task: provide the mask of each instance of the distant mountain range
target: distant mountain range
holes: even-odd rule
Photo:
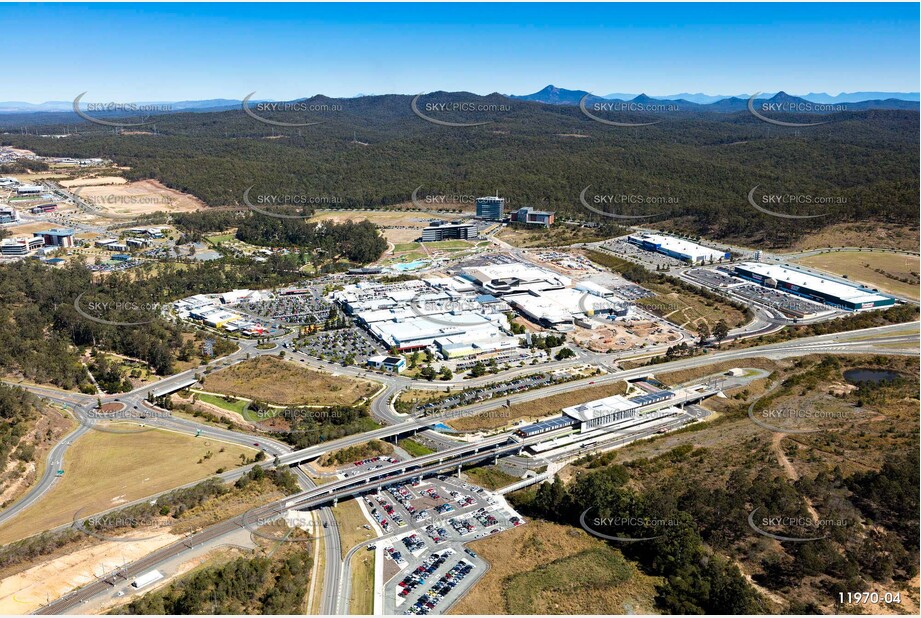
[[[836,105],[846,105],[846,112],[871,109],[918,109],[921,96],[918,92],[883,92],[867,91],[830,95],[826,93],[810,93],[803,95],[789,95],[781,91],[777,93],[759,93],[757,101],[781,102],[792,104],[806,103]],[[654,103],[671,103],[680,111],[738,112],[747,108],[750,93],[728,96],[699,93],[682,93],[658,96],[628,93],[611,93],[597,98],[617,102],[642,103],[648,105]],[[211,99],[203,100],[137,102],[136,105],[149,105],[168,106],[168,110],[154,113],[189,112],[211,112],[238,109],[243,101],[234,99]],[[549,85],[540,91],[527,95],[503,95],[512,99],[556,105],[577,105],[588,92],[581,90],[571,90]],[[18,101],[0,102],[0,114],[23,114],[47,112],[64,113],[73,111],[73,101],[49,101],[37,104]],[[359,99],[374,95],[359,94],[352,98]],[[261,99],[250,101],[254,103],[265,101]]]
[[[133,102],[138,106],[146,105],[169,106],[171,112],[179,112],[218,111],[226,109],[237,108],[241,105],[241,100],[227,99],[212,99],[196,101],[157,101]],[[49,101],[37,104],[15,101],[0,102],[0,113],[64,112],[73,112],[73,101]],[[86,102],[82,102],[81,109],[85,108]]]
[[[816,103],[849,103],[876,100],[896,99],[916,102],[921,100],[921,95],[916,92],[882,92],[862,91],[850,93],[842,93],[833,96],[826,93],[810,93],[802,95],[793,95],[802,99]],[[683,100],[700,104],[708,104],[730,98],[749,99],[752,94],[722,95],[710,95],[702,93],[680,93],[669,95],[651,95],[652,99],[673,100]],[[635,98],[637,94],[611,93],[602,97],[608,99],[616,99],[627,100]],[[770,97],[778,93],[768,92],[761,93],[763,97]]]
[[[843,93],[833,96],[823,93],[810,93],[802,96],[790,95],[782,91],[777,93],[758,93],[757,102],[783,103],[789,105],[811,104],[847,106],[840,110],[812,110],[815,111],[851,111],[873,109],[919,109],[919,93],[867,92]],[[595,98],[616,102],[673,104],[679,111],[702,111],[733,112],[746,110],[751,94],[743,94],[727,97],[714,95],[682,93],[664,96],[651,96],[644,94],[612,93]],[[549,85],[543,89],[530,95],[508,95],[513,99],[560,105],[577,105],[589,92],[581,90],[569,90]]]

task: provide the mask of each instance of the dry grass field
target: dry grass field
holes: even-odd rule
[[[450,609],[449,614],[460,615],[491,613],[502,614],[642,614],[655,613],[653,603],[656,579],[644,575],[623,559],[619,551],[579,529],[532,519],[525,525],[470,544],[471,548],[489,562],[490,568],[469,593]]]
[[[39,502],[27,509],[0,530],[0,543],[7,543],[72,521],[76,511],[89,515],[210,476],[220,468],[231,468],[241,464],[241,454],[251,459],[255,450],[224,443],[199,439],[167,431],[153,430],[138,433],[115,433],[92,431],[78,438],[66,453],[63,467],[65,473]]]
[[[366,542],[375,537],[374,531],[363,527],[369,524],[356,499],[349,499],[332,508],[333,513],[339,525],[341,552],[343,557],[355,546]]]
[[[637,303],[648,307],[655,313],[664,316],[670,321],[693,331],[698,323],[702,320],[712,328],[720,319],[724,319],[731,328],[742,325],[747,321],[743,312],[720,301],[714,301],[678,288],[667,283],[647,283],[642,286],[654,292],[657,296],[639,299]]]
[[[376,392],[378,387],[371,382],[343,376],[336,376],[302,367],[294,363],[271,356],[261,356],[210,374],[205,378],[203,390],[231,395],[281,405],[309,405],[313,406],[350,405]]]
[[[812,249],[834,247],[863,247],[896,249],[917,252],[921,236],[917,227],[913,228],[902,226],[877,223],[845,223],[833,225],[799,240],[792,249],[803,251]]]
[[[801,258],[796,260],[800,264],[841,276],[847,276],[850,280],[868,285],[883,291],[916,300],[919,300],[919,272],[921,272],[921,259],[917,256],[880,252],[835,251]]]

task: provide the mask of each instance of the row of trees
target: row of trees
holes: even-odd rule
[[[313,211],[309,209],[295,211],[279,207],[259,208],[265,212],[273,212],[281,216],[275,217],[249,210],[229,209],[220,209],[174,214],[174,221],[186,234],[185,240],[198,241],[207,234],[236,228],[236,238],[243,242],[260,246],[295,248],[306,252],[320,263],[344,259],[352,262],[364,264],[377,260],[387,248],[386,240],[381,236],[376,226],[366,220],[358,222],[351,221],[314,223],[306,221]]]
[[[147,594],[110,613],[117,615],[185,615],[208,614],[267,615],[301,613],[305,594],[309,587],[309,578],[312,560],[307,549],[298,548],[284,553],[282,557],[238,558],[222,565],[205,567],[182,579],[165,590]]]
[[[0,469],[8,469],[9,458],[15,450],[20,459],[30,460],[30,445],[21,444],[22,439],[29,431],[38,416],[38,401],[36,397],[23,389],[0,384]]]

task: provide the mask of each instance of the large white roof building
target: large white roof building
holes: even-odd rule
[[[730,257],[729,253],[710,248],[696,243],[664,235],[645,233],[628,236],[627,241],[649,251],[654,251],[692,263],[716,262]]]
[[[752,262],[737,264],[734,269],[737,276],[750,280],[765,286],[775,288],[833,306],[851,310],[869,309],[894,305],[894,299],[867,289],[778,265]]]

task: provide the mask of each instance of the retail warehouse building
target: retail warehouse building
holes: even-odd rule
[[[645,250],[660,253],[692,264],[700,264],[727,260],[731,257],[730,253],[703,246],[696,243],[658,234],[639,234],[628,236],[626,241]]]
[[[879,294],[868,289],[836,281],[782,266],[750,262],[736,265],[733,270],[738,277],[749,280],[766,287],[774,288],[827,305],[852,311],[865,310],[891,306],[896,302],[893,298]]]

